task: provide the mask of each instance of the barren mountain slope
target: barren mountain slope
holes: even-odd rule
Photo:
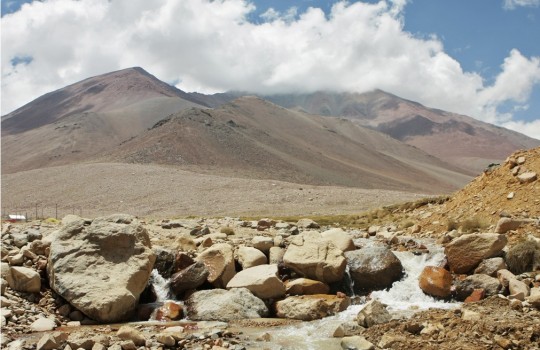
[[[540,141],[515,132],[476,120],[466,116],[425,107],[418,103],[406,100],[379,90],[363,94],[351,93],[335,93],[317,92],[312,94],[264,96],[264,98],[287,108],[296,108],[320,115],[345,117],[365,126],[376,129],[408,144],[413,145],[445,161],[476,172],[483,170],[489,163],[503,160],[515,150],[540,146]]]
[[[140,68],[131,68],[87,79],[45,95],[2,118],[2,169],[3,173],[69,163],[86,159],[90,156],[116,145],[140,133],[168,115],[182,109],[201,105],[195,103],[193,98],[181,91],[162,82]]]
[[[175,114],[170,118],[159,123],[151,130],[127,142],[100,159],[136,163],[155,163],[181,165],[214,173],[245,177],[269,178],[300,183],[339,185],[417,191],[439,192],[455,189],[470,179],[464,172],[418,150],[376,132],[358,126],[344,119],[326,118],[288,110],[255,97],[243,97],[214,110],[191,109]]]

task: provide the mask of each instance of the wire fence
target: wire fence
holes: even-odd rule
[[[10,204],[6,205],[2,204],[1,213],[2,220],[30,221],[37,220],[42,220],[50,218],[60,219],[69,214],[77,215],[82,217],[84,213],[83,207],[56,204],[52,206],[46,206],[37,204],[33,205],[16,205]]]

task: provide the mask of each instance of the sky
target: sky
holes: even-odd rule
[[[362,92],[380,89],[431,107],[468,115],[474,118],[509,128],[540,139],[540,0],[366,0],[360,1],[312,0],[3,0],[1,23],[1,111],[4,115],[46,93],[89,77],[124,68],[139,66],[163,80],[185,91],[208,93],[236,90],[267,94],[312,92],[316,90]]]

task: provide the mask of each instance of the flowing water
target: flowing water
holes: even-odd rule
[[[161,276],[157,269],[153,269],[152,271],[150,280],[153,286],[157,298],[156,302],[163,302],[172,299],[172,294],[171,296],[169,285],[169,281]]]
[[[444,302],[425,295],[418,286],[418,277],[425,266],[438,266],[444,260],[444,253],[442,248],[434,245],[428,245],[429,253],[415,256],[412,252],[394,252],[401,262],[404,268],[405,274],[401,281],[395,282],[390,289],[370,293],[372,298],[376,299],[387,305],[390,312],[394,318],[407,317],[418,311],[433,308],[449,309],[458,307],[461,303]],[[363,304],[358,305],[352,305],[344,311],[336,315],[324,319],[281,328],[268,331],[271,337],[271,344],[266,343],[265,347],[271,349],[311,350],[340,348],[338,339],[332,338],[332,334],[338,325],[347,321],[354,321],[359,311],[363,308]]]

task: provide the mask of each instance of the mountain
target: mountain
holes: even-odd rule
[[[124,143],[100,159],[106,161],[178,165],[199,171],[230,176],[256,178],[267,178],[307,184],[357,186],[355,187],[437,192],[446,191],[459,187],[470,179],[469,174],[413,147],[409,146],[376,131],[362,127],[342,118],[328,118],[290,110],[253,96],[244,96],[216,109],[191,108],[181,111],[158,123],[150,130]]]
[[[63,164],[84,160],[139,134],[170,114],[182,109],[202,106],[196,98],[161,81],[139,67],[122,70],[90,78],[42,96],[2,118],[2,171],[5,173]]]
[[[483,170],[488,164],[500,162],[517,149],[527,149],[539,146],[540,141],[510,130],[479,121],[470,117],[426,107],[418,103],[404,99],[380,90],[365,93],[341,93],[319,92],[308,94],[289,94],[266,96],[262,97],[286,108],[296,109],[319,115],[344,117],[356,123],[382,132],[396,139],[421,149],[428,153],[457,166],[476,172]],[[204,103],[210,104],[210,100]]]

